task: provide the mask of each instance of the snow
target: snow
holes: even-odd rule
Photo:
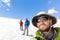
[[[31,37],[32,39],[32,37],[37,29],[37,28],[32,25],[30,21],[29,32],[29,36],[23,35],[22,36],[23,32],[23,31],[20,30],[20,26],[18,22],[19,22],[19,19],[14,19],[10,18],[0,17],[0,40],[30,40]],[[58,24],[58,23],[57,22],[57,24]],[[59,26],[60,26],[60,25],[59,24]]]
[[[34,30],[35,30],[33,26],[29,27],[29,36],[23,35],[22,36],[23,32],[23,31],[20,30],[19,20],[18,19],[14,19],[10,18],[0,17],[0,40],[28,40],[32,37],[30,36],[35,32],[33,30]],[[32,31],[31,29],[32,29],[33,29]],[[31,24],[30,23],[30,25],[31,25]],[[31,27],[32,27],[33,28],[31,28]]]

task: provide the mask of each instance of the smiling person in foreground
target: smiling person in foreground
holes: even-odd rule
[[[48,14],[50,13],[45,13],[47,12],[43,13],[42,13],[33,17],[32,19],[32,23],[37,29],[38,27],[38,29],[35,34],[36,36],[30,39],[33,40],[60,40],[60,28],[56,27],[53,27],[53,25],[55,25],[57,21],[56,17],[55,17],[51,15]]]

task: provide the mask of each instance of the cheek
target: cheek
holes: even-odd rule
[[[40,24],[41,23],[37,23],[37,27],[40,28],[41,27]]]
[[[50,25],[50,22],[48,21],[44,23],[48,26]]]
[[[39,23],[37,23],[37,27],[39,27]]]
[[[48,26],[51,26],[52,22],[51,20],[48,20],[48,22],[47,20],[45,24]]]
[[[49,22],[44,23],[48,26],[49,24]]]

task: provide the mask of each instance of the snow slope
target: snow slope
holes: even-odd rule
[[[29,39],[33,37],[30,35],[34,35],[34,32],[38,29],[36,28],[30,23],[29,30],[29,36],[23,35],[22,36],[23,32],[23,31],[20,30],[20,27],[18,22],[20,21],[18,19],[14,19],[10,18],[0,17],[0,40],[31,40]],[[60,21],[59,20],[59,22],[60,22]],[[58,24],[58,23],[57,22],[57,24]],[[60,26],[60,25],[59,24],[59,26]]]
[[[22,35],[23,31],[20,31],[20,27],[18,22],[20,21],[17,19],[8,18],[0,17],[0,40],[28,40],[32,37],[30,36]],[[33,26],[32,26],[30,27],[29,28],[29,35],[31,35],[35,32],[34,31],[30,29],[33,29],[35,30]],[[31,28],[31,27],[32,27],[33,28]]]

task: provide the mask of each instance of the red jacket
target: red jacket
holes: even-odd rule
[[[23,24],[23,22],[21,20],[20,23],[21,27]]]

